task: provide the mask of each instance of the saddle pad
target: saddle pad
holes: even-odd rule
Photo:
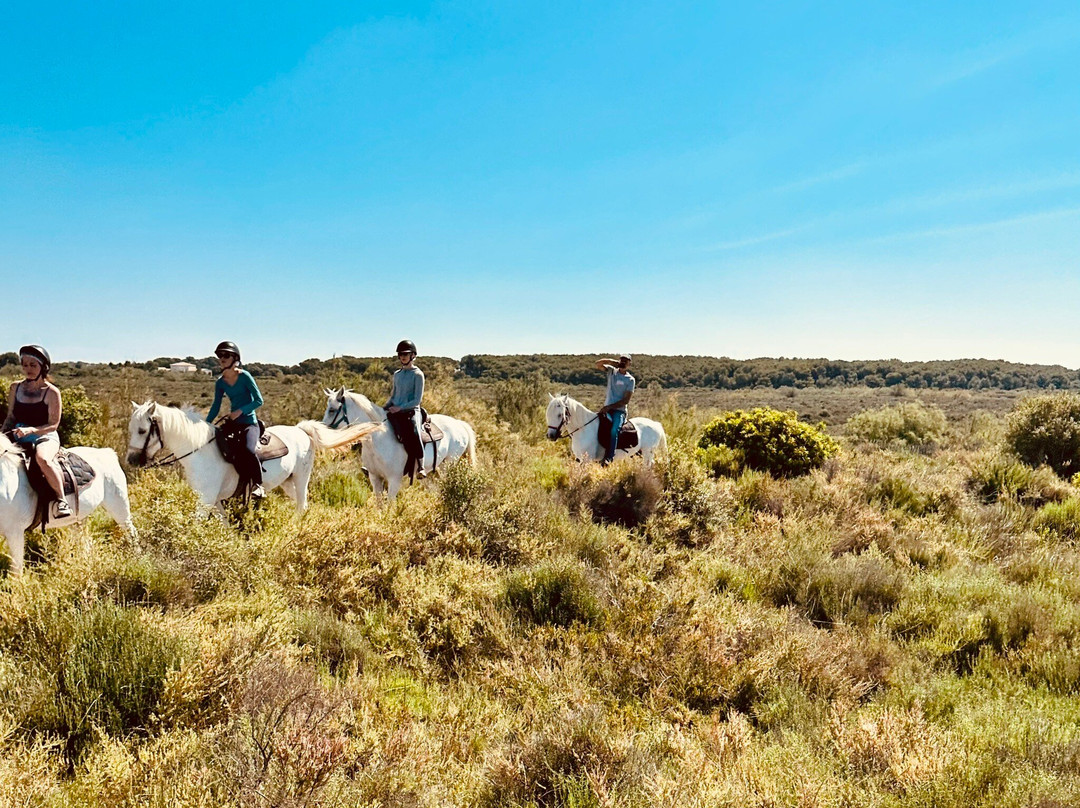
[[[628,418],[621,427],[617,441],[617,449],[628,451],[638,446],[639,436],[636,427]],[[606,450],[610,442],[611,420],[605,413],[599,416],[600,423],[598,437],[601,447]]]
[[[62,474],[65,495],[70,495],[78,491],[80,492],[90,485],[96,476],[96,472],[86,460],[73,452],[69,451],[61,451],[58,456],[60,462],[66,473]]]
[[[256,457],[261,461],[265,461],[279,458],[285,456],[289,451],[287,445],[276,435],[268,431],[264,431],[260,438],[256,450]]]

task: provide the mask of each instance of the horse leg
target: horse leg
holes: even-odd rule
[[[387,481],[387,495],[389,502],[395,500],[400,489],[404,478],[397,475],[392,475]]]
[[[122,485],[106,480],[105,485],[103,504],[106,510],[114,520],[125,532],[135,548],[139,549],[139,538],[131,517],[129,497],[126,484]]]
[[[369,472],[369,481],[372,487],[374,497],[378,500],[382,498],[386,494],[387,486],[386,478],[377,473]]]
[[[24,567],[25,537],[23,529],[6,526],[2,531],[5,538],[11,562],[10,567],[10,574],[13,576],[21,576]]]

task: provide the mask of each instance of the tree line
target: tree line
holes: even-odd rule
[[[865,386],[875,388],[901,385],[911,388],[955,389],[1036,389],[1055,390],[1080,389],[1080,372],[1057,365],[1023,364],[999,360],[969,359],[905,362],[898,360],[852,360],[761,358],[746,360],[700,356],[634,355],[633,372],[642,386],[705,388],[728,390],[759,387],[792,388]],[[530,355],[467,355],[458,360],[447,357],[422,357],[420,366],[483,382],[542,377],[560,385],[603,384],[605,375],[594,367],[596,355],[534,354]],[[244,364],[254,376],[291,376],[314,377],[392,372],[397,364],[393,357],[362,357],[342,356],[326,360],[311,358],[294,365],[248,362]],[[96,364],[80,362],[57,363],[57,372],[105,372],[129,366],[153,371],[183,360],[216,372],[218,364],[214,357],[160,357],[150,361]],[[14,371],[19,362],[16,353],[0,354],[0,373]]]

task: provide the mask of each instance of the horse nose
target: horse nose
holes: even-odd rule
[[[127,461],[129,465],[136,466],[140,466],[140,452],[130,451],[127,455]]]
[[[558,436],[558,429],[552,427],[548,427],[547,433],[547,437],[552,441],[557,440]]]

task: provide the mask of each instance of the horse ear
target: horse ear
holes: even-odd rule
[[[555,400],[555,396],[549,392],[549,399],[551,400]]]
[[[156,402],[151,402],[149,408],[147,412],[148,415],[154,415],[156,411]]]
[[[132,400],[131,403],[133,410],[133,412],[137,410],[138,409],[140,405],[136,402]]]
[[[328,398],[333,396],[334,395],[334,391],[329,388],[324,387],[323,392]]]

